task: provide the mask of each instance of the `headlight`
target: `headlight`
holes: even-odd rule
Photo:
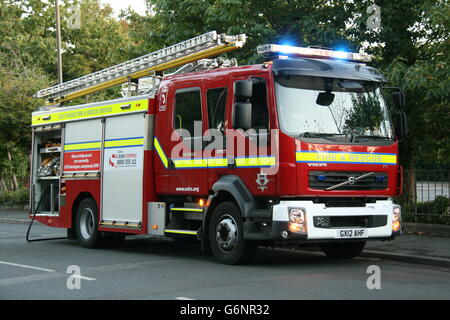
[[[401,227],[401,210],[400,206],[396,205],[395,204],[393,208],[392,225],[392,231],[395,232],[399,231]]]
[[[289,208],[289,217],[290,221],[295,223],[302,224],[305,222],[305,210],[302,208]]]
[[[305,233],[307,232],[306,225],[306,215],[305,211],[307,211],[303,208],[289,208],[288,210],[290,223],[289,224],[289,229],[291,232],[298,233]]]

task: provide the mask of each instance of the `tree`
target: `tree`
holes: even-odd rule
[[[44,105],[44,101],[32,97],[37,91],[56,83],[56,47],[54,23],[54,6],[52,1],[48,2],[37,0],[0,0],[0,72],[0,176],[4,186],[11,185],[4,180],[11,180],[13,188],[17,190],[21,179],[27,175],[28,170],[31,135],[29,126],[31,122],[31,113]],[[62,24],[62,39],[65,52],[63,58],[64,79],[68,80],[128,60],[130,49],[126,25],[112,18],[112,9],[108,6],[102,6],[98,0],[69,1],[61,8]],[[79,3],[81,10],[81,27],[77,29],[70,29],[67,24],[68,8]],[[105,100],[117,95],[117,89],[112,89],[98,94],[96,97],[85,97],[75,103],[80,103],[100,99]]]
[[[149,6],[154,14],[145,20],[148,48],[155,49],[187,39],[211,30],[216,30],[220,33],[237,34],[245,33],[248,37],[247,45],[241,50],[232,54],[242,63],[251,63],[263,60],[256,53],[257,45],[275,42],[287,42],[300,45],[322,45],[336,47],[351,44],[342,35],[346,22],[352,15],[351,10],[352,4],[342,0],[333,1],[317,0],[292,1],[286,0],[207,0],[203,1],[187,0],[147,0]]]

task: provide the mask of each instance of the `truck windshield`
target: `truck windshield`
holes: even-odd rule
[[[385,101],[382,95],[378,82],[362,81],[289,75],[282,77],[277,77],[275,85],[280,125],[282,131],[292,136],[308,138],[338,139],[342,141],[357,142],[362,140],[389,140],[393,138],[392,128]]]

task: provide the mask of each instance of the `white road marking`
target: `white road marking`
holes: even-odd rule
[[[186,297],[177,297],[174,299],[179,300],[196,300],[191,298]]]
[[[92,281],[96,280],[96,278],[92,278],[80,275],[73,275],[70,277],[77,278],[84,280]]]
[[[61,278],[65,277],[65,275],[59,273],[55,273],[51,272],[52,273],[42,273],[33,275],[18,277],[4,279],[0,279],[0,287],[4,286],[20,284],[38,281],[42,281],[54,279]]]
[[[0,264],[8,265],[25,268],[30,269],[38,270],[48,272],[56,272],[56,270],[44,268],[33,266],[20,264],[3,261],[0,261]]]

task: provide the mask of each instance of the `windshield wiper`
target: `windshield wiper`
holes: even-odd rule
[[[354,137],[353,135],[352,142],[360,138],[366,139],[381,140],[392,140],[392,138],[386,136],[374,135],[355,135]]]
[[[312,138],[326,138],[338,136],[345,136],[345,134],[335,133],[328,133],[310,132],[304,132],[300,134],[299,137]]]

